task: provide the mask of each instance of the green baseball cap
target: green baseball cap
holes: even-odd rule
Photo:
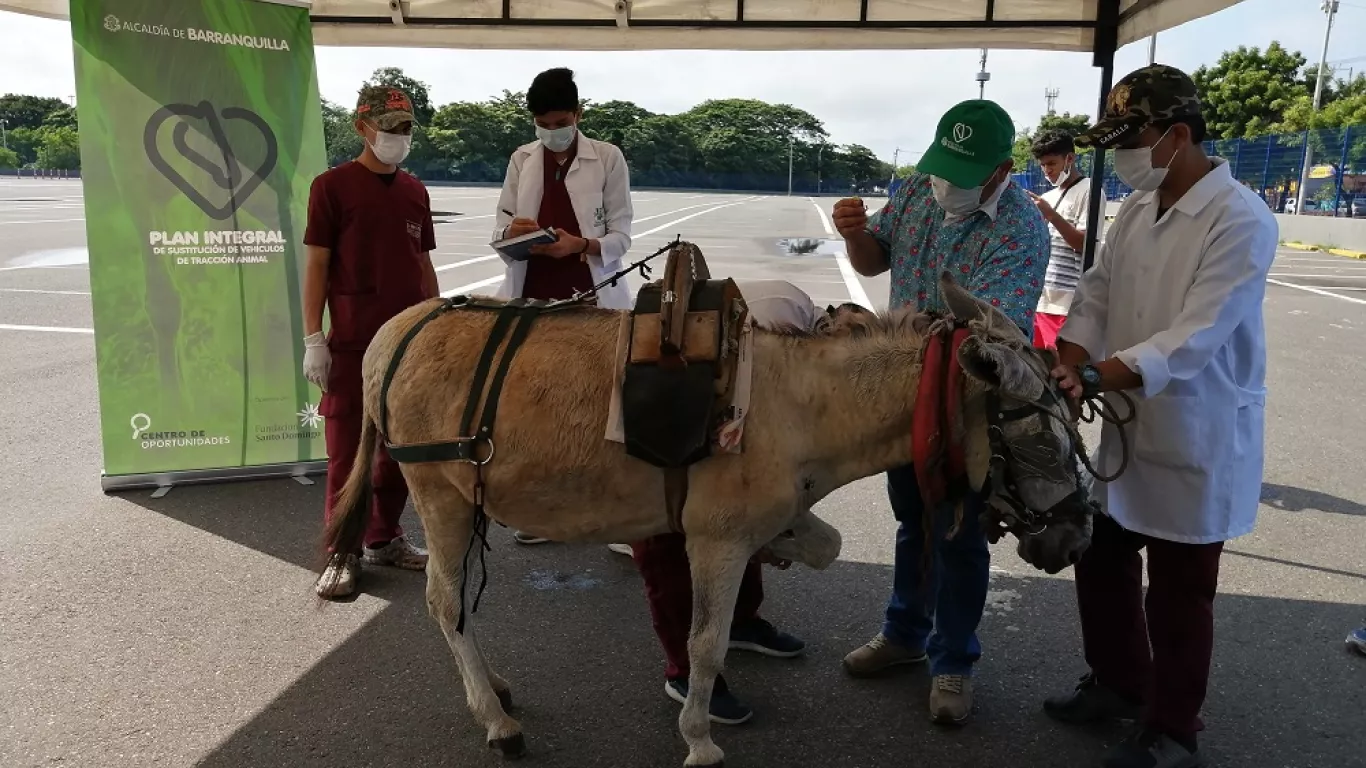
[[[1131,141],[1152,122],[1174,118],[1201,116],[1201,105],[1197,89],[1190,77],[1180,70],[1166,65],[1149,65],[1127,75],[1114,86],[1107,97],[1104,116],[1097,124],[1075,138],[1074,142],[1077,147],[1096,147],[1106,149]]]
[[[360,91],[355,112],[358,119],[373,120],[379,131],[388,131],[405,122],[415,123],[411,101],[404,91],[388,86],[365,86]]]
[[[925,151],[917,165],[917,170],[943,179],[957,187],[969,189],[981,186],[1000,164],[1011,157],[1016,131],[1009,116],[998,104],[989,100],[968,100],[955,105],[946,112],[938,123],[933,144]]]

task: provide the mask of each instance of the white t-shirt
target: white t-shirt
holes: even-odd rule
[[[1070,246],[1050,222],[1050,256],[1044,280],[1044,285],[1036,311],[1050,314],[1067,315],[1075,290],[1082,273],[1083,254]],[[1091,181],[1088,177],[1084,177],[1065,189],[1057,186],[1040,196],[1065,220],[1078,229],[1085,230],[1090,193]]]
[[[804,330],[812,330],[821,313],[807,294],[792,283],[782,280],[737,280],[736,284],[740,291],[748,308],[751,319],[758,327],[769,328],[783,324],[792,325]]]

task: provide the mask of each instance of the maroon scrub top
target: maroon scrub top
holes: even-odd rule
[[[364,351],[380,327],[394,315],[423,300],[424,256],[435,248],[434,228],[428,191],[414,176],[402,170],[391,176],[375,173],[354,160],[327,171],[313,180],[304,244],[331,249],[327,301],[331,324],[329,347],[334,351]]]

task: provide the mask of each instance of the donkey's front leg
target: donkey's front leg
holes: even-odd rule
[[[689,746],[689,754],[683,765],[687,767],[705,766],[715,768],[722,766],[724,754],[710,738],[709,705],[716,677],[723,669],[735,604],[744,570],[752,553],[747,546],[736,542],[690,536],[687,543],[693,590],[692,624],[688,645],[690,664],[689,692],[679,719],[680,732]]]

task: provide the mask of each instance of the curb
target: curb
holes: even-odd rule
[[[1284,242],[1284,247],[1305,251],[1326,252],[1335,255],[1353,259],[1366,260],[1366,252],[1335,248],[1322,249],[1317,246],[1296,242]]]

